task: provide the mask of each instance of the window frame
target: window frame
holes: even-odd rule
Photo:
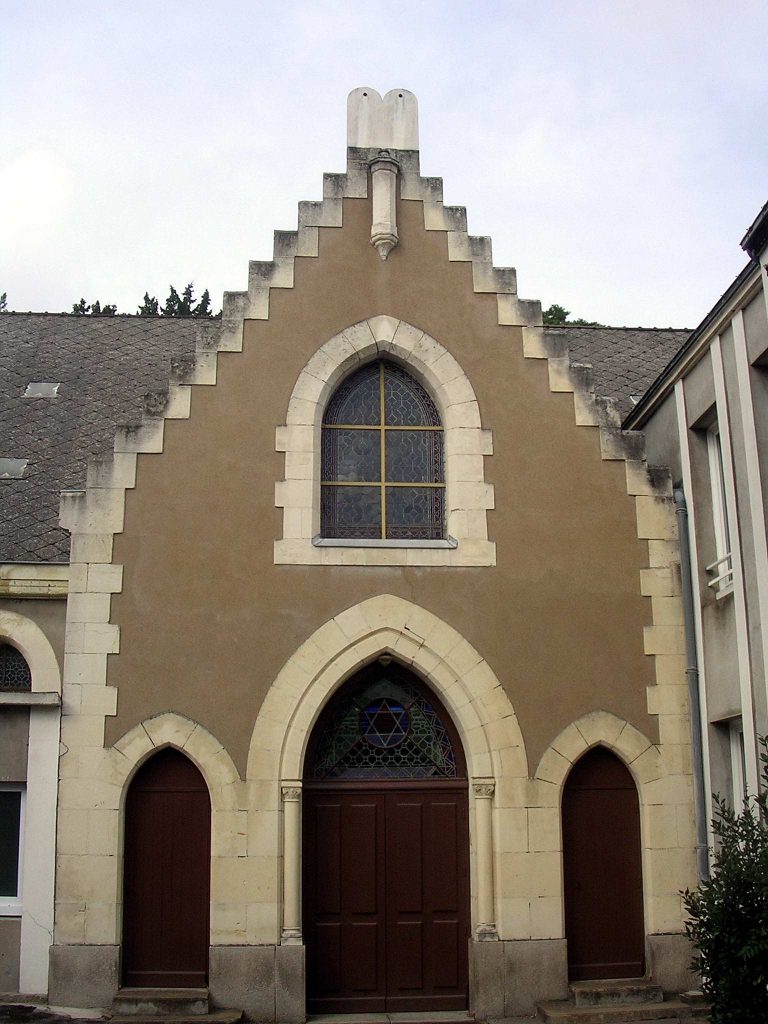
[[[743,804],[747,791],[746,770],[746,754],[745,741],[742,716],[738,716],[727,721],[728,726],[731,778],[731,787],[734,812],[738,813]]]
[[[320,485],[321,499],[320,532],[313,540],[331,546],[328,542],[349,541],[351,546],[357,546],[364,541],[375,541],[378,545],[389,546],[394,542],[405,540],[420,546],[426,541],[442,547],[447,539],[446,489],[444,429],[437,404],[424,386],[410,371],[393,360],[382,357],[355,368],[338,383],[325,407],[321,424],[321,462]],[[324,489],[348,486],[375,488],[379,491],[380,513],[380,537],[355,536],[335,537],[325,532],[328,525],[323,523]],[[348,481],[325,478],[322,468],[332,431],[356,430],[377,432],[379,437],[379,480]],[[419,488],[442,491],[442,513],[439,525],[440,537],[418,538],[387,537],[389,498],[388,490],[390,488]],[[440,435],[440,462],[433,479],[426,481],[400,481],[389,478],[387,467],[387,431],[417,431]],[[378,368],[378,423],[352,424],[325,422],[328,412],[340,388],[349,380],[371,365]],[[392,367],[423,391],[431,406],[436,420],[435,424],[390,424],[386,423],[385,382],[388,367]],[[429,529],[433,524],[419,524]]]
[[[19,814],[18,843],[18,854],[17,893],[15,897],[0,895],[0,917],[21,917],[23,907],[23,872],[26,790],[26,783],[0,783],[0,792],[17,792],[21,794]]]
[[[472,383],[451,352],[423,329],[382,313],[348,326],[321,344],[299,370],[287,404],[285,421],[275,429],[275,451],[284,455],[284,477],[275,481],[275,506],[282,511],[282,529],[274,540],[273,556],[275,565],[492,567],[497,564],[495,543],[489,539],[487,512],[494,508],[494,485],[486,481],[484,459],[494,453],[493,432],[484,425]],[[342,379],[365,363],[379,358],[389,359],[401,365],[425,387],[437,407],[444,432],[447,540],[320,538],[321,422],[328,400]]]

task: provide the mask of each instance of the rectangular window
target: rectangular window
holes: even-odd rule
[[[711,577],[707,585],[715,591],[718,598],[722,597],[731,592],[733,588],[733,572],[731,548],[731,534],[728,517],[723,454],[719,427],[716,421],[707,431],[707,441],[712,501],[712,511],[716,559],[705,568]]]
[[[17,784],[0,784],[0,916],[18,916],[21,912],[21,882],[22,848],[24,801],[24,787]]]
[[[732,788],[733,808],[738,813],[743,802],[746,791],[746,763],[743,724],[741,717],[729,721],[729,730]]]

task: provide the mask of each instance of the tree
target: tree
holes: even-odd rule
[[[548,326],[563,325],[567,322],[570,312],[566,310],[560,305],[556,304],[552,304],[548,309],[543,312],[543,323]]]
[[[683,892],[683,902],[691,918],[686,923],[686,932],[697,952],[693,965],[701,974],[703,991],[712,1004],[712,1024],[741,1024],[748,1021],[768,1020],[768,736],[761,739],[763,790],[757,797],[746,797],[738,814],[722,797],[714,797],[715,815],[712,823],[716,842],[712,877],[702,882],[696,890]]]
[[[112,316],[116,315],[117,309],[116,304],[105,304],[103,307],[98,299],[91,304],[86,303],[85,299],[81,298],[77,303],[73,304],[71,313],[77,315]]]
[[[138,316],[155,316],[159,315],[176,317],[187,316],[209,318],[214,315],[211,310],[210,293],[206,288],[199,300],[195,305],[193,282],[189,282],[185,287],[180,295],[173,285],[169,285],[170,291],[161,310],[157,297],[150,297],[146,291],[142,304],[138,310]]]
[[[570,311],[564,309],[564,307],[558,304],[552,304],[549,308],[543,311],[543,324],[547,326],[562,326],[566,325],[598,327],[606,326],[600,323],[588,321],[582,318],[569,321]]]
[[[159,305],[158,300],[154,297],[150,298],[148,292],[145,292],[142,305],[138,308],[137,313],[140,316],[155,316],[160,315]]]

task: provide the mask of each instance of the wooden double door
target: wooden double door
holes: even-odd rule
[[[307,950],[307,1008],[309,1012],[392,1012],[466,1009],[468,1002],[468,951],[469,919],[467,782],[321,784],[304,788],[304,933]]]

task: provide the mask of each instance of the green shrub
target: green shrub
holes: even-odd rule
[[[695,891],[686,890],[682,897],[690,918],[686,923],[686,932],[697,952],[693,965],[701,974],[703,992],[712,1004],[712,1024],[746,1024],[768,1020],[768,737],[761,740],[763,788],[759,797],[745,800],[738,814],[721,798],[716,796],[713,828],[716,840],[712,877],[701,883]]]

